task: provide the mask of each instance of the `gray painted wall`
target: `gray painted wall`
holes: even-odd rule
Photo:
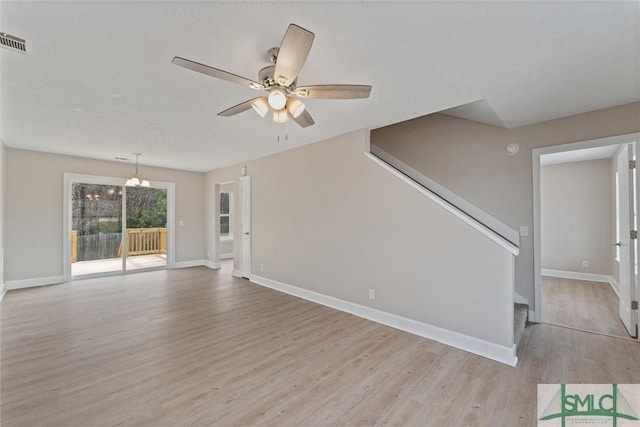
[[[6,148],[6,169],[5,220],[10,226],[4,230],[5,246],[4,281],[59,276],[63,275],[63,176],[65,172],[71,173],[125,178],[133,172],[133,164],[111,162],[61,155]],[[175,262],[204,260],[206,237],[202,234],[205,228],[204,211],[204,174],[143,166],[142,170],[149,179],[175,183],[176,207],[176,221],[184,220],[184,225],[175,227]]]
[[[513,303],[512,299],[513,255],[363,155],[368,132],[358,131],[246,163],[252,182],[252,273],[266,278],[437,326],[505,346],[512,346]],[[218,183],[239,179],[240,165],[207,173],[207,187],[212,188]],[[368,288],[375,288],[376,300],[368,299]]]
[[[606,275],[611,275],[611,261],[613,257],[613,244],[612,225],[614,221],[612,210],[615,200],[612,188],[611,159],[603,159],[545,166],[541,166],[541,206],[542,268],[565,271]],[[582,267],[585,260],[589,262],[589,267]]]
[[[520,226],[529,226],[529,237],[521,237],[520,255],[516,259],[516,291],[528,300],[533,309],[534,304],[532,173],[531,149],[636,132],[640,131],[640,102],[577,115],[513,129],[505,129],[440,114],[435,114],[371,131],[371,143],[377,145],[518,231]],[[519,143],[520,151],[514,156],[505,155],[505,147],[511,143]]]

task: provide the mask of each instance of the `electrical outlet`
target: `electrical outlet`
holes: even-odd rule
[[[584,260],[582,263],[583,268],[588,268],[589,266],[589,262],[588,260]]]
[[[260,271],[264,271],[264,264],[260,264]]]
[[[371,288],[369,288],[368,291],[368,295],[369,299],[374,300],[375,300],[375,290]]]
[[[184,226],[184,221],[182,220],[179,221],[179,226]]]
[[[528,226],[520,226],[520,236],[523,237],[527,237],[529,233],[528,228]]]
[[[210,256],[210,251],[207,251],[207,256]]]

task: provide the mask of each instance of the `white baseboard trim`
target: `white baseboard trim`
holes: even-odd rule
[[[236,269],[233,269],[232,274],[233,277],[236,277],[241,278],[242,276],[241,271]]]
[[[613,276],[611,276],[610,279],[609,283],[619,299],[620,299],[620,295],[619,290],[620,289],[619,285]]]
[[[608,283],[616,294],[620,299],[620,286],[613,277],[613,276],[605,274],[600,274],[582,273],[574,271],[550,270],[543,267],[542,272],[543,276],[557,277],[564,279],[585,280],[589,282],[599,282]]]
[[[7,288],[3,283],[0,287],[0,302],[3,299],[7,292]]]
[[[214,269],[220,269],[221,267],[220,263],[219,262],[215,262],[208,260],[206,260],[204,265],[209,268]]]
[[[43,277],[27,279],[15,280],[5,282],[5,286],[6,290],[12,290],[33,287],[50,285],[62,283],[65,281],[63,276],[51,276],[49,277]]]
[[[206,263],[204,259],[200,259],[202,260],[193,260],[189,261],[175,262],[173,268],[185,268],[198,266],[202,266],[206,265]]]
[[[285,293],[348,313],[416,335],[429,339],[512,366],[517,365],[516,348],[515,344],[508,346],[503,346],[473,337],[407,318],[343,300],[262,277],[253,274],[249,277],[251,282]]]
[[[577,272],[546,269],[542,269],[541,274],[544,276],[563,278],[578,280],[588,281],[601,282],[609,283],[613,276],[607,275],[595,274],[589,273]]]
[[[620,298],[619,291],[619,286],[613,276],[609,275],[594,274],[588,273],[565,271],[556,270],[548,269],[542,269],[541,273],[544,276],[563,278],[588,281],[609,283],[612,289],[616,295]]]
[[[234,254],[232,253],[224,253],[226,254],[221,254],[220,257],[221,261],[223,259],[230,259],[234,258]]]

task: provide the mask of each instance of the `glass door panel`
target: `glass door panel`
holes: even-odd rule
[[[122,187],[96,184],[72,183],[71,270],[73,276],[77,276],[100,273],[119,271],[123,270],[122,253]]]
[[[136,187],[126,187],[126,211],[127,215],[126,222],[126,239],[127,243],[126,260],[126,270],[132,270],[146,268],[163,267],[167,265],[167,189]]]

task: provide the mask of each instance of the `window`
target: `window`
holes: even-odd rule
[[[232,203],[232,193],[226,192],[220,192],[220,211],[219,215],[220,219],[220,237],[224,239],[232,239],[231,205]]]

